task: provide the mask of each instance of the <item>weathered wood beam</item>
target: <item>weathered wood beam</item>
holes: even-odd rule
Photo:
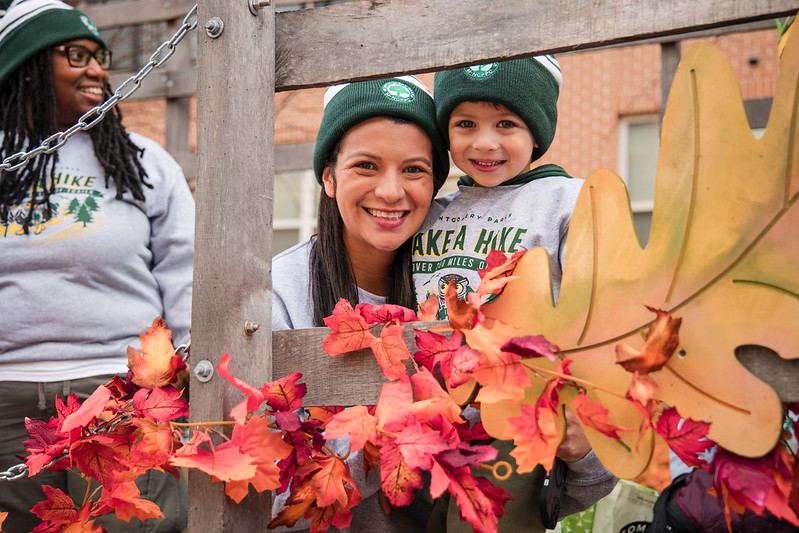
[[[198,69],[198,138],[199,170],[196,193],[196,225],[192,323],[192,365],[195,369],[205,361],[216,367],[225,351],[233,356],[232,371],[252,383],[263,383],[271,380],[271,265],[274,139],[274,7],[267,7],[254,16],[244,3],[223,0],[201,0],[199,4]],[[205,474],[193,472],[189,479],[189,530],[220,532],[262,531],[271,516],[271,494],[253,491],[238,505],[225,496],[223,483],[211,483]],[[240,392],[218,375],[204,383],[193,373],[190,385],[190,418],[193,423],[222,420],[241,399]],[[224,22],[224,29],[215,40],[206,35],[205,22],[215,17]],[[247,334],[248,321],[261,325],[260,330]]]
[[[336,82],[369,78],[404,72],[425,72],[491,60],[537,54],[582,50],[664,36],[676,36],[693,31],[778,17],[794,13],[799,9],[798,0],[715,0],[699,2],[692,0],[544,0],[529,1],[509,0],[422,0],[414,1],[365,0],[314,9],[279,13],[277,24],[277,89],[282,90],[321,86]]]
[[[370,351],[364,350],[333,357],[324,352],[322,345],[324,339],[330,331],[327,327],[273,332],[273,352],[275,356],[273,366],[274,379],[299,371],[303,376],[300,382],[307,384],[307,393],[303,401],[304,405],[372,405],[376,403],[383,384],[387,382]],[[799,359],[789,360],[781,358],[773,351],[761,346],[743,346],[736,349],[736,356],[747,369],[775,389],[782,401],[799,402],[799,390],[796,379],[799,374]],[[412,355],[416,350],[414,329],[428,330],[434,323],[421,323],[406,324],[404,339]]]

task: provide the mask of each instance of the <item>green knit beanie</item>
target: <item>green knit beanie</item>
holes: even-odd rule
[[[314,169],[317,180],[321,184],[326,159],[337,143],[351,127],[371,118],[392,116],[404,118],[418,125],[428,136],[432,142],[434,166],[434,186],[436,193],[447,178],[449,167],[449,160],[446,146],[436,124],[435,115],[435,105],[428,88],[414,76],[398,76],[393,78],[336,85],[328,88],[324,98],[324,112],[316,140],[314,155]]]
[[[81,12],[58,0],[0,0],[0,88],[15,70],[27,60],[48,47],[79,39],[90,39],[105,47],[106,43],[93,23]]]
[[[562,78],[559,63],[552,55],[529,58],[467,67],[437,72],[434,78],[434,92],[438,124],[445,139],[449,144],[448,129],[449,117],[456,106],[462,102],[485,101],[501,104],[520,117],[530,130],[538,146],[533,152],[531,160],[536,161],[546,152],[554,138],[557,120],[557,101]]]

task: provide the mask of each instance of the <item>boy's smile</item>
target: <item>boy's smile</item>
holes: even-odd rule
[[[497,186],[529,170],[533,150],[537,145],[528,127],[520,117],[502,105],[484,101],[478,102],[463,102],[456,106],[450,115],[448,129],[452,159],[456,166],[472,178],[477,185],[487,187]]]

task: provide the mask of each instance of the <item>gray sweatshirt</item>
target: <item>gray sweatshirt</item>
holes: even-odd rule
[[[494,248],[507,254],[539,246],[548,251],[551,261],[554,295],[559,292],[565,243],[572,212],[584,180],[557,176],[537,179],[522,185],[510,185],[488,188],[473,186],[460,186],[458,191],[435,200],[422,226],[413,241],[413,274],[418,303],[422,303],[431,295],[436,295],[440,302],[438,319],[446,319],[446,309],[443,305],[445,289],[452,278],[461,298],[476,290],[480,282],[478,270],[486,267],[485,257]]]
[[[187,339],[190,325],[194,226],[194,202],[180,167],[155,141],[130,133],[133,143],[145,149],[142,161],[153,189],[144,188],[145,202],[136,201],[127,193],[117,201],[115,186],[105,187],[104,173],[96,158],[88,133],[78,133],[61,148],[55,171],[57,185],[48,210],[40,206],[28,235],[21,232],[18,222],[0,225],[0,315],[5,319],[0,335],[0,381],[57,381],[126,371],[127,346],[139,347],[139,335],[158,315],[164,318],[176,344]],[[25,203],[11,210],[18,221],[27,215],[28,209]]]

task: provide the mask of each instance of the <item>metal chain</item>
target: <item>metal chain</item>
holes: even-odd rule
[[[190,31],[195,29],[197,25],[197,5],[196,3],[184,18],[181,25],[171,39],[161,44],[150,57],[146,65],[136,74],[130,77],[119,86],[110,98],[100,105],[95,107],[83,115],[76,124],[62,132],[55,133],[43,141],[41,145],[27,152],[23,151],[14,154],[4,159],[0,166],[0,171],[4,170],[10,172],[14,171],[22,167],[31,159],[43,153],[49,154],[60,148],[73,136],[79,132],[89,130],[102,120],[107,112],[114,108],[118,103],[127,99],[140,87],[141,81],[149,75],[152,70],[159,67],[174,54],[176,46],[185,36]]]
[[[76,133],[90,129],[103,119],[106,113],[115,107],[118,103],[127,99],[140,87],[141,81],[149,75],[152,70],[159,67],[173,55],[176,47],[182,40],[188,32],[194,30],[197,25],[197,5],[196,3],[184,18],[180,27],[170,39],[159,46],[139,72],[122,83],[108,100],[84,114],[75,125],[62,132],[58,132],[44,140],[40,146],[27,152],[18,152],[5,159],[0,165],[0,170],[13,171],[22,167],[31,159],[43,153],[48,154],[53,152],[65,144]],[[28,467],[24,464],[17,464],[4,471],[0,471],[0,481],[14,481],[28,476]],[[190,341],[175,348],[177,353],[185,363],[189,356]],[[54,459],[51,464],[58,460]]]

